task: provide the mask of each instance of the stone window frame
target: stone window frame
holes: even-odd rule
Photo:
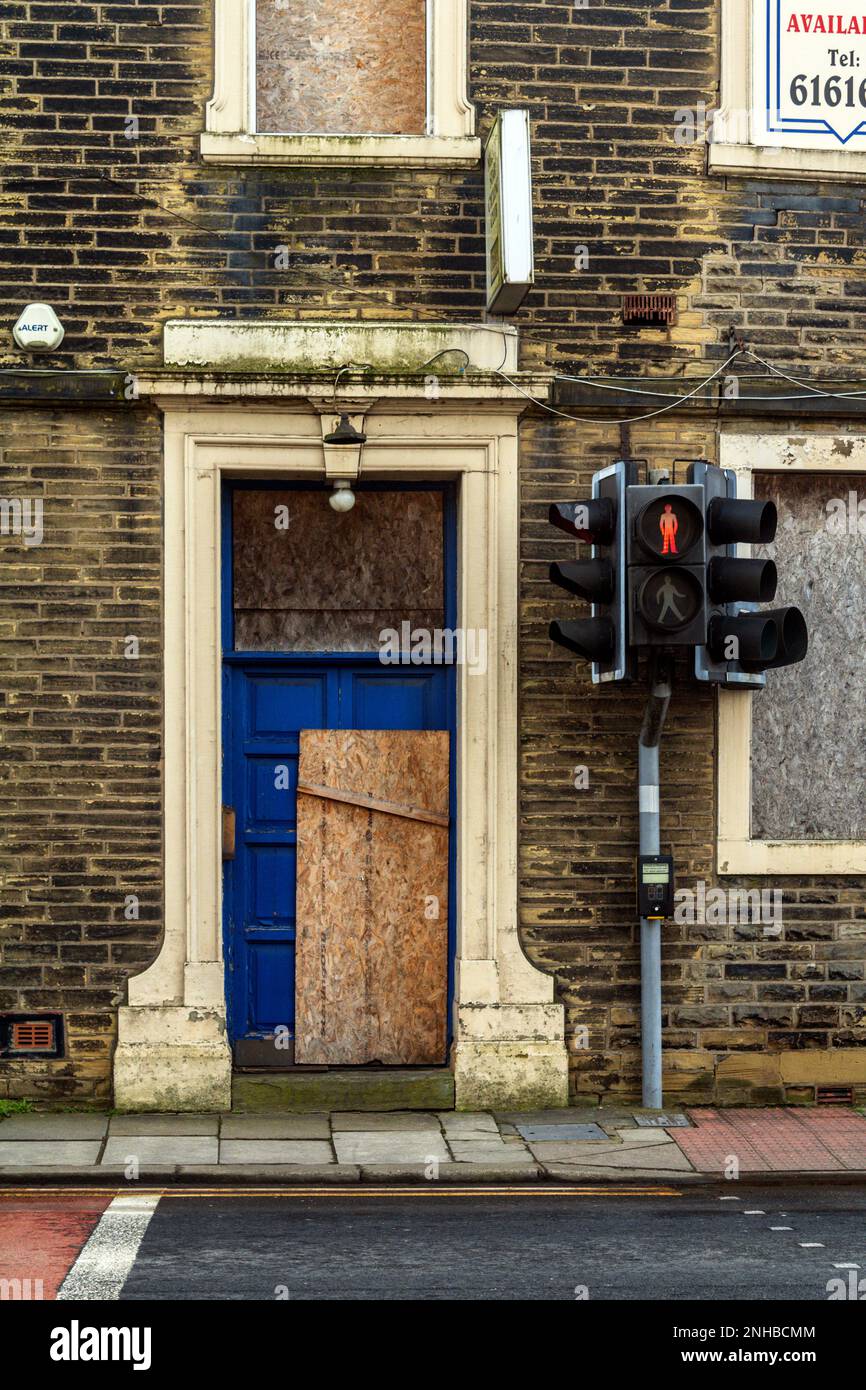
[[[428,54],[427,131],[424,135],[272,134],[255,132],[253,113],[255,94],[255,0],[214,0],[214,90],[205,112],[205,129],[200,138],[200,154],[205,161],[233,165],[320,166],[470,167],[480,162],[481,142],[475,133],[475,109],[468,97],[468,0],[428,0]]]
[[[719,689],[717,761],[718,783],[717,863],[719,875],[766,874],[793,875],[862,875],[866,870],[866,840],[758,840],[751,837],[751,763],[752,691]],[[753,496],[753,474],[771,472],[812,474],[866,472],[866,435],[810,432],[793,437],[786,433],[758,434],[721,434],[719,465],[735,470],[739,497]],[[757,693],[757,698],[772,698],[772,691]],[[844,438],[845,450],[837,447]],[[768,674],[768,685],[772,682],[773,672]]]
[[[720,42],[721,86],[720,108],[714,113],[708,153],[708,169],[711,174],[788,179],[827,178],[862,182],[866,173],[866,154],[840,149],[817,149],[791,145],[771,146],[752,143],[753,107],[752,95],[754,0],[721,0]]]

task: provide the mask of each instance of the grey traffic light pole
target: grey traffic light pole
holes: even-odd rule
[[[672,657],[663,651],[653,650],[651,654],[650,689],[639,741],[639,835],[641,855],[658,855],[660,850],[659,781],[659,745],[671,695]],[[661,920],[642,917],[640,926],[641,987],[642,1103],[645,1108],[662,1109],[661,990]]]

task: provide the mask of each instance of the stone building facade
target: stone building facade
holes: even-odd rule
[[[442,0],[309,0],[300,19],[276,0],[177,0],[172,4],[21,1],[5,5],[0,63],[3,173],[0,195],[0,295],[8,334],[0,352],[2,547],[0,645],[4,771],[0,1015],[62,1018],[62,1055],[0,1055],[0,1096],[128,1108],[213,1108],[231,1104],[220,836],[220,488],[263,483],[329,489],[336,475],[322,440],[343,412],[366,434],[360,482],[450,488],[457,500],[455,612],[491,642],[486,675],[457,674],[450,1054],[458,1105],[528,1106],[640,1093],[639,956],[634,900],[636,746],[646,684],[606,689],[546,638],[569,601],[547,583],[547,562],[573,553],[547,523],[548,504],[587,496],[592,472],[623,456],[681,471],[696,458],[735,468],[744,488],[779,499],[782,600],[802,605],[813,628],[811,657],[754,695],[695,684],[681,654],[662,752],[662,843],[676,858],[678,888],[781,893],[781,923],[762,924],[701,911],[666,924],[663,940],[665,1093],[673,1102],[801,1100],[866,1091],[866,836],[862,638],[866,369],[866,161],[860,136],[827,148],[809,136],[756,145],[735,103],[756,60],[750,22],[761,0],[664,0],[656,6]],[[486,315],[483,141],[499,109],[530,111],[536,286],[507,325]],[[28,303],[50,303],[66,328],[62,346],[44,359],[17,349],[10,329]],[[672,295],[674,322],[633,326],[622,315],[625,294]]]

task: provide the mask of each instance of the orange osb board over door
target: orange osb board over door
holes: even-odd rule
[[[297,829],[296,1062],[303,1064],[352,1064],[431,1065],[446,1061],[448,886],[449,733],[441,731],[367,731],[303,730],[300,735]]]

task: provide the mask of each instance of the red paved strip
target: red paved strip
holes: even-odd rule
[[[775,1108],[760,1109],[734,1108],[725,1112],[734,1128],[766,1161],[771,1171],[842,1171],[843,1165],[810,1129],[799,1122],[796,1110]]]
[[[866,1171],[866,1118],[849,1108],[832,1106],[818,1109],[799,1110],[795,1112],[797,1120],[813,1133],[829,1151],[847,1169]]]
[[[850,1109],[765,1108],[759,1109],[737,1107],[720,1111],[709,1108],[696,1108],[689,1112],[695,1128],[668,1131],[699,1172],[723,1172],[733,1156],[738,1159],[740,1172],[831,1171],[866,1170],[866,1119]]]
[[[730,1169],[732,1157],[737,1160],[739,1172],[767,1172],[770,1166],[753,1147],[726,1118],[730,1112],[720,1112],[709,1109],[697,1109],[689,1111],[690,1117],[697,1127],[692,1129],[673,1128],[668,1132],[697,1170],[703,1172],[722,1173]]]
[[[0,1284],[0,1299],[30,1298],[34,1300],[55,1298],[60,1285],[112,1199],[110,1195],[64,1195],[60,1193],[38,1193],[23,1195],[7,1195],[0,1192],[0,1280],[20,1282]]]

